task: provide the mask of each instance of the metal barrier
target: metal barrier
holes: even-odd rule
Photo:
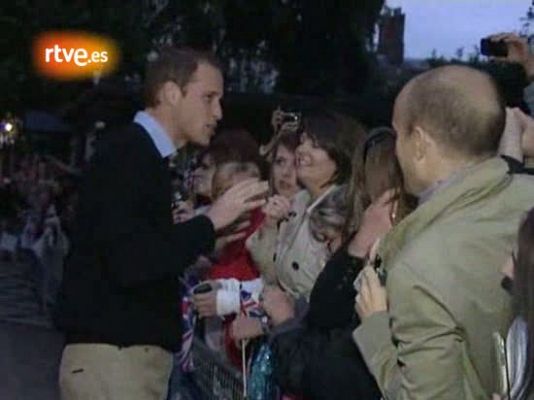
[[[236,368],[231,365],[219,354],[210,349],[198,338],[194,338],[192,350],[195,380],[203,396],[201,400],[244,400],[243,391],[242,375]]]

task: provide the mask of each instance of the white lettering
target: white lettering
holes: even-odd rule
[[[52,48],[46,48],[45,51],[45,62],[49,63],[50,61],[50,54],[54,52],[54,49]]]
[[[76,65],[83,67],[87,65],[88,52],[84,49],[80,48],[75,51],[75,61]]]
[[[109,59],[107,50],[101,52],[95,51],[90,54],[85,48],[71,48],[69,49],[63,48],[56,44],[53,48],[45,48],[45,62],[50,63],[52,58],[53,61],[58,63],[67,62],[67,63],[74,62],[77,66],[84,67],[93,62],[98,63],[106,63]]]
[[[91,58],[92,62],[94,62],[99,63],[100,61],[100,53],[96,51],[92,53]]]
[[[63,53],[65,61],[69,63],[70,63],[73,57],[74,53],[74,49],[72,49],[72,48],[67,51],[68,50],[64,48],[62,49],[61,49]]]
[[[56,44],[54,47],[54,58],[56,62],[61,63],[63,62],[63,59],[60,58],[61,50],[59,46],[59,45]]]

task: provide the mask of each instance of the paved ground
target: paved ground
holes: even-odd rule
[[[41,309],[36,289],[34,274],[29,264],[8,262],[0,262],[0,400],[55,400],[59,398],[57,390],[57,370],[62,347],[62,336],[53,329],[49,318]]]

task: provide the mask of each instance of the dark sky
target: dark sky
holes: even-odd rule
[[[387,4],[392,7],[401,7],[406,15],[405,45],[406,57],[413,58],[428,58],[435,48],[438,54],[447,57],[454,56],[457,49],[463,46],[465,56],[473,51],[473,46],[478,44],[481,38],[495,32],[520,31],[523,23],[520,19],[525,16],[532,0],[387,0]],[[530,33],[534,30],[533,26]]]

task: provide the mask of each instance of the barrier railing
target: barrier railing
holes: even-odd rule
[[[195,380],[203,396],[202,400],[244,400],[243,391],[242,374],[219,354],[210,349],[199,339],[195,338],[193,342],[192,355],[193,353],[194,372]]]

